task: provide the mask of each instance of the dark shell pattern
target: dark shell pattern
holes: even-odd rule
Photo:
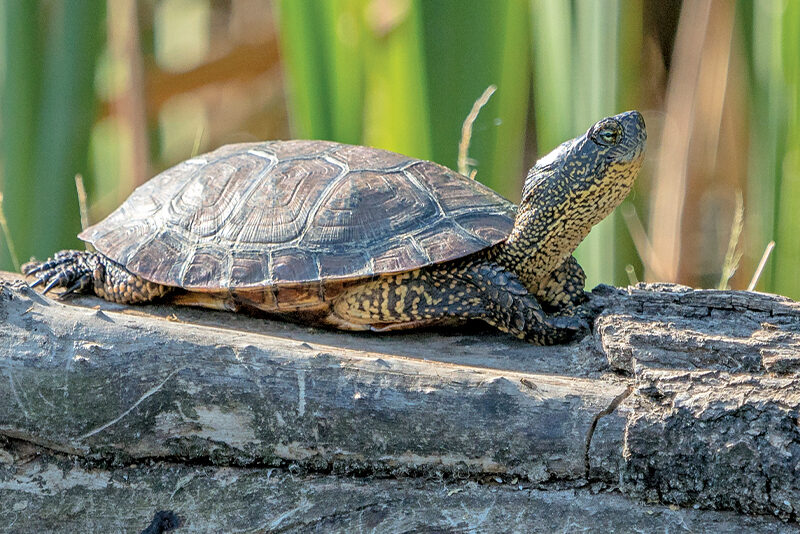
[[[320,141],[275,141],[225,146],[164,171],[140,187],[109,217],[79,234],[82,239],[91,243],[98,251],[135,274],[156,283],[203,291],[293,285],[316,281],[351,280],[411,270],[469,255],[504,240],[513,226],[515,206],[486,187],[437,164],[378,149]]]

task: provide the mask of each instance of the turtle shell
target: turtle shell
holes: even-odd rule
[[[410,270],[466,256],[504,240],[512,228],[516,206],[482,185],[439,165],[378,149],[320,141],[276,141],[229,145],[172,167],[141,186],[109,217],[81,233],[79,237],[95,246],[96,250],[140,277],[160,284],[202,291],[276,286],[334,280],[351,280]]]

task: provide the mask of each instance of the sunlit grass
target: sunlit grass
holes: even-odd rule
[[[497,89],[495,85],[490,85],[474,103],[462,126],[461,137],[458,148],[458,165],[457,169],[460,174],[471,178],[475,178],[477,171],[470,168],[473,162],[470,161],[468,153],[472,135],[472,131],[474,123],[477,118],[480,111],[486,104]]]
[[[3,200],[3,196],[0,192],[0,227],[2,230],[5,240],[5,244],[15,271],[19,271],[20,267],[20,263],[14,246],[11,234],[9,230],[6,218],[4,213]]]
[[[101,0],[76,0],[66,3],[45,4],[38,2],[4,2],[2,19],[5,60],[2,93],[2,119],[0,123],[2,142],[3,190],[8,232],[13,239],[20,257],[45,257],[58,249],[77,245],[76,235],[80,227],[80,216],[74,198],[74,174],[88,172],[88,149],[90,132],[95,120],[94,78],[96,61],[102,45],[105,2]],[[3,253],[0,259],[0,268],[9,268],[10,258]]]
[[[740,248],[740,239],[744,224],[744,206],[741,192],[739,191],[736,196],[736,203],[731,228],[729,241],[725,257],[723,263],[721,277],[718,285],[718,289],[730,289],[729,282],[738,268],[742,255]]]
[[[291,110],[290,118],[295,138],[330,139],[348,143],[361,142],[363,123],[364,66],[363,45],[365,26],[364,11],[367,5],[367,0],[333,0],[326,2],[311,0],[278,0],[277,5],[280,24],[281,53],[287,74],[287,96]]]
[[[431,123],[433,118],[429,111],[429,88],[425,63],[424,23],[419,3],[412,1],[395,2],[372,2],[368,4],[364,18],[365,47],[363,56],[365,77],[363,117],[364,121],[363,142],[368,145],[395,151],[422,159],[433,159]]]
[[[784,150],[778,183],[778,203],[775,224],[776,228],[774,240],[781,246],[776,251],[774,275],[776,287],[786,294],[800,299],[800,277],[797,272],[800,261],[800,170],[800,2],[790,1],[784,4],[784,10],[781,16],[781,59],[780,74],[785,85],[785,96],[788,113]]]
[[[775,247],[775,241],[770,241],[764,251],[756,269],[747,288],[748,291],[753,291],[757,284],[768,260],[772,252]]]
[[[18,268],[19,264],[12,242],[12,238],[20,243],[19,251],[25,258],[32,254],[34,199],[30,192],[34,185],[32,179],[36,156],[33,144],[37,127],[37,104],[40,91],[42,74],[39,66],[42,60],[42,47],[40,31],[37,25],[26,23],[37,16],[37,5],[33,2],[0,2],[4,59],[0,63],[4,71],[2,93],[0,100],[0,141],[2,148],[2,181],[4,201],[4,231],[6,247],[0,247],[0,269]]]
[[[488,85],[495,84],[499,89],[474,123],[470,156],[479,172],[478,179],[510,198],[518,198],[522,180],[527,108],[530,89],[528,5],[525,0],[492,3],[481,0],[397,1],[346,0],[319,2],[285,0],[278,3],[282,51],[285,64],[293,130],[296,136],[365,144],[456,167],[462,122],[476,98]]]
[[[800,299],[800,278],[797,267],[800,263],[800,240],[797,235],[800,224],[800,52],[800,2],[755,2],[738,4],[747,40],[747,58],[750,63],[751,83],[751,128],[749,158],[748,209],[747,229],[750,243],[750,255],[755,257],[770,240],[777,243],[772,259],[763,270],[759,287]]]

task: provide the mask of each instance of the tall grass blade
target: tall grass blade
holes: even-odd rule
[[[495,33],[499,35],[501,41],[493,46],[499,46],[496,58],[490,61],[489,65],[495,64],[499,71],[497,75],[498,85],[503,91],[498,93],[496,118],[493,123],[494,145],[487,144],[487,156],[482,156],[479,146],[475,152],[477,158],[486,157],[487,161],[483,168],[489,168],[491,180],[481,178],[482,182],[492,187],[502,194],[514,199],[519,198],[525,174],[523,159],[531,85],[529,48],[530,30],[527,13],[528,4],[519,0],[508,0],[505,4],[506,10],[499,22],[500,26]]]
[[[431,118],[428,112],[428,82],[425,68],[424,41],[420,1],[370,2],[366,15],[365,66],[365,128],[363,138],[366,144],[395,151],[422,159],[432,159],[433,153],[431,141]]]
[[[364,76],[363,69],[363,47],[366,0],[333,0],[322,2],[311,0],[283,0],[278,3],[282,57],[288,72],[287,85],[293,131],[296,137],[326,139],[349,143],[359,143],[362,132]]]
[[[778,201],[775,234],[775,240],[780,246],[775,253],[773,274],[775,287],[779,292],[794,298],[800,298],[800,276],[797,271],[800,264],[800,238],[798,234],[800,227],[800,3],[790,1],[785,3],[780,22],[781,46],[781,72],[784,84],[786,103],[789,112],[786,130],[786,136],[778,186]]]
[[[33,212],[37,218],[33,225],[33,254],[45,256],[61,248],[74,247],[78,242],[75,236],[80,228],[80,216],[74,198],[74,175],[80,172],[86,177],[88,170],[88,149],[91,130],[95,116],[94,74],[96,61],[104,41],[103,37],[105,1],[100,0],[75,0],[68,3],[55,3],[51,5],[44,67],[42,96],[35,140],[35,155],[33,179],[28,185],[34,192]]]
[[[280,26],[280,39],[281,53],[288,75],[286,79],[289,104],[291,110],[290,119],[294,137],[314,139],[333,139],[332,119],[329,100],[328,59],[325,52],[326,40],[320,37],[329,31],[325,2],[313,0],[282,0],[277,3]]]
[[[531,5],[533,64],[533,89],[537,147],[540,155],[545,154],[568,138],[576,134],[575,121],[575,93],[573,83],[573,72],[574,20],[572,3],[559,0],[532,0]]]
[[[363,55],[363,44],[365,28],[365,10],[368,3],[364,0],[335,0],[321,3],[320,8],[326,23],[326,31],[321,36],[327,58],[326,63],[329,94],[327,95],[331,119],[331,138],[341,142],[355,144],[361,141],[363,125],[364,62]]]
[[[326,2],[284,0],[278,3],[282,45],[296,136],[326,138],[381,147],[456,167],[462,122],[472,106],[475,97],[490,84],[497,84],[499,91],[475,121],[470,149],[471,155],[481,172],[478,178],[511,198],[517,198],[522,177],[523,146],[530,82],[527,55],[528,25],[525,0],[491,3],[480,0],[446,0],[423,2],[416,0],[337,0]]]
[[[764,269],[758,283],[764,290],[781,293],[794,298],[800,298],[800,279],[797,275],[797,266],[800,261],[800,241],[797,237],[797,229],[800,224],[800,112],[800,57],[797,52],[800,41],[800,6],[795,2],[742,2],[739,7],[747,40],[752,86],[751,132],[749,158],[748,202],[752,215],[748,219],[748,237],[751,244],[775,241],[777,245],[773,259]]]
[[[4,212],[7,223],[6,247],[0,247],[0,269],[18,268],[18,263],[10,249],[11,237],[17,242],[19,255],[26,259],[35,252],[33,228],[39,215],[34,210],[34,192],[29,181],[33,175],[36,156],[33,144],[38,119],[37,114],[41,80],[40,66],[42,59],[39,4],[35,2],[18,1],[0,3],[4,57],[0,61],[4,72],[2,90],[0,97],[0,141],[2,149],[2,190],[5,201]]]
[[[0,192],[0,228],[2,231],[4,237],[6,248],[7,248],[10,260],[15,270],[19,272],[20,264],[7,222],[4,212],[3,203],[3,196]]]
[[[526,1],[487,2],[480,0],[439,0],[421,3],[423,16],[426,72],[433,160],[453,168],[457,168],[458,148],[462,122],[469,112],[476,97],[490,85],[497,85],[497,90],[474,122],[470,143],[470,156],[478,170],[477,179],[509,198],[518,200],[523,177],[523,154],[530,87],[530,69],[528,55],[529,28]]]

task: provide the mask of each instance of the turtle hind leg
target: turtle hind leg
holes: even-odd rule
[[[523,286],[514,273],[496,264],[480,259],[436,266],[411,272],[388,276],[349,288],[335,300],[331,308],[331,316],[326,320],[332,324],[363,325],[363,329],[378,329],[394,323],[400,328],[421,321],[480,319],[505,332],[538,344],[551,344],[569,341],[588,326],[579,317],[551,316],[545,313],[537,301]]]
[[[163,296],[170,291],[169,287],[150,282],[132,274],[118,264],[99,254],[86,251],[66,250],[57,253],[51,258],[43,262],[32,261],[23,265],[21,269],[23,274],[37,277],[30,287],[44,285],[43,294],[56,287],[66,288],[60,297],[82,293],[92,293],[111,302],[130,304],[147,302]]]

